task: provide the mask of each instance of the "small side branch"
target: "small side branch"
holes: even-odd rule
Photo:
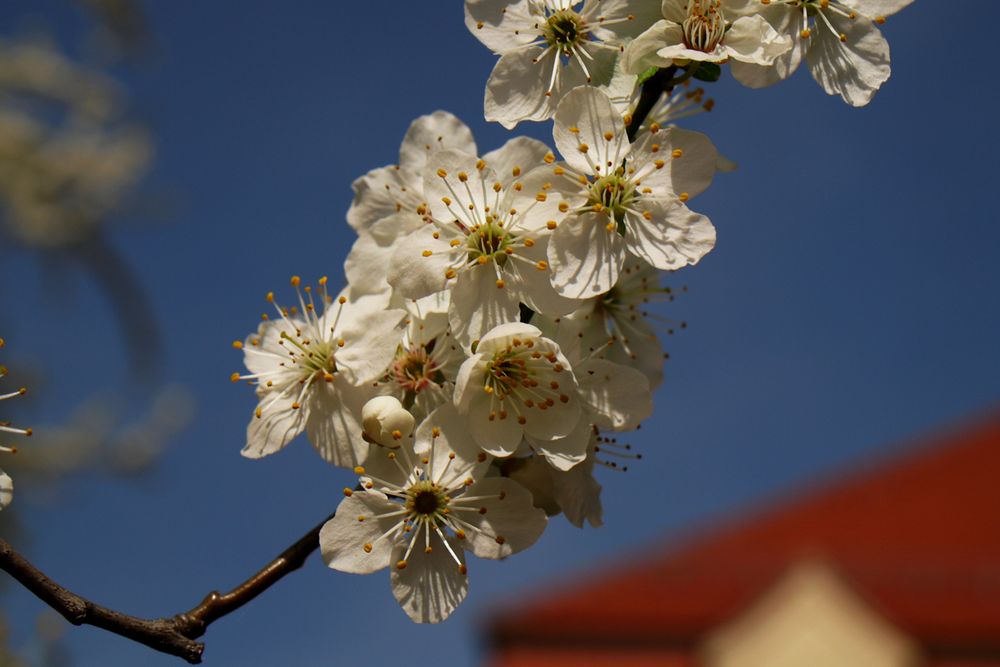
[[[633,111],[631,120],[626,128],[627,136],[630,142],[634,142],[636,135],[646,118],[661,96],[665,92],[669,93],[679,82],[673,78],[678,68],[671,66],[659,70],[643,83],[636,107]]]
[[[222,594],[214,591],[206,596],[202,602],[192,609],[169,618],[141,619],[96,604],[59,585],[17,552],[5,541],[0,538],[0,567],[30,591],[74,625],[91,625],[127,638],[161,652],[180,657],[192,664],[200,664],[205,644],[194,640],[203,635],[212,622],[238,609],[255,598],[289,573],[301,568],[308,556],[319,547],[318,536],[323,524],[330,519],[332,515],[317,525],[254,575],[228,593]]]

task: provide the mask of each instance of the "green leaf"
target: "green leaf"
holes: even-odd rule
[[[659,71],[659,67],[653,66],[641,73],[638,77],[638,84],[642,84],[644,83],[653,76]]]
[[[693,75],[693,78],[703,81],[710,82],[714,82],[719,80],[721,76],[721,69],[718,64],[709,62],[702,62],[698,65],[692,64],[692,67],[697,67]]]

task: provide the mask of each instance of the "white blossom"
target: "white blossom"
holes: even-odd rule
[[[405,238],[394,252],[388,271],[388,281],[403,298],[415,299],[448,289],[451,293],[449,320],[454,337],[467,347],[495,326],[518,319],[520,302],[537,311],[558,314],[571,312],[579,305],[575,300],[559,295],[552,286],[546,253],[549,230],[562,215],[560,198],[550,194],[551,177],[547,169],[537,169],[524,173],[535,161],[544,167],[544,156],[555,160],[541,142],[526,140],[509,144],[492,156],[492,162],[455,150],[439,151],[430,157],[424,176],[424,190],[429,201],[430,222]]]
[[[12,478],[0,468],[0,510],[9,505],[12,500],[14,488]],[[23,436],[30,436],[33,431],[29,428],[21,428],[15,427],[8,421],[0,421],[0,435],[11,434]],[[16,391],[0,394],[0,401],[8,400],[26,394],[26,388],[21,388]],[[0,453],[16,453],[17,448],[0,442]],[[0,377],[5,377],[8,372],[5,366],[0,365]],[[5,340],[0,337],[0,348],[5,346]]]
[[[624,266],[617,283],[607,293],[587,301],[580,309],[560,318],[538,318],[537,323],[544,333],[558,342],[565,348],[574,339],[582,349],[597,350],[603,358],[637,369],[645,375],[652,389],[663,381],[664,352],[657,330],[673,333],[674,322],[660,318],[646,310],[650,303],[661,300],[673,301],[672,289],[660,285],[659,271],[638,259],[629,259]]]
[[[399,399],[413,415],[418,424],[439,405],[452,402],[455,380],[459,368],[466,358],[465,353],[451,336],[446,313],[432,311],[424,315],[412,314],[406,319],[406,326],[394,357],[383,375],[375,381],[379,392],[383,391]],[[413,308],[420,311],[419,302]]]
[[[376,393],[370,384],[385,368],[394,354],[401,334],[399,325],[405,313],[401,310],[385,309],[383,300],[351,301],[343,294],[335,299],[327,294],[325,278],[321,279],[316,302],[311,287],[299,289],[300,279],[293,276],[292,283],[299,295],[299,307],[283,308],[276,304],[273,294],[268,294],[268,301],[275,305],[279,317],[262,321],[257,333],[233,345],[243,350],[248,375],[233,374],[232,381],[249,380],[254,381],[259,402],[247,430],[247,442],[241,454],[249,458],[258,458],[277,452],[304,430],[310,442],[323,458],[335,465],[349,467],[357,465],[367,453],[367,444],[362,437],[361,410],[366,401]]]
[[[547,524],[545,513],[533,507],[531,494],[515,481],[501,477],[484,477],[491,459],[470,441],[452,405],[444,405],[432,414],[417,428],[415,446],[405,439],[395,448],[373,446],[363,468],[356,469],[361,476],[362,490],[346,490],[335,517],[325,524],[320,533],[320,548],[327,566],[340,571],[367,574],[392,566],[391,581],[394,596],[411,619],[421,623],[436,623],[446,619],[468,593],[467,570],[464,554],[467,550],[482,558],[501,559],[533,545]]]
[[[529,324],[513,322],[496,327],[483,337],[474,353],[461,367],[455,388],[455,404],[465,417],[473,440],[487,452],[496,456],[509,456],[517,452],[526,436],[551,464],[561,469],[567,469],[585,459],[586,443],[569,436],[581,425],[582,403],[576,378],[571,366],[556,343],[542,336],[539,329]]]
[[[563,95],[578,85],[606,86],[611,83],[623,41],[639,33],[659,17],[657,3],[642,0],[465,0],[466,26],[478,39],[500,57],[488,80],[484,103],[486,120],[499,122],[509,130],[522,120],[538,121],[550,119]]]
[[[746,4],[746,0],[662,0],[662,18],[628,45],[623,56],[623,69],[637,75],[650,67],[687,66],[693,61],[722,63],[731,60],[766,66],[773,63],[774,59],[791,48],[791,38],[777,33],[761,15],[733,16],[734,11]]]
[[[452,148],[475,154],[476,145],[470,129],[459,119],[444,110],[417,118],[412,122],[402,142],[398,164],[376,168],[353,182],[354,198],[347,215],[348,222],[359,235],[345,263],[345,270],[351,289],[351,296],[386,293],[390,289],[386,279],[386,271],[397,241],[423,225],[427,212],[427,206],[423,191],[423,172],[430,154],[443,149]]]
[[[771,85],[790,76],[805,57],[813,77],[828,94],[838,95],[851,106],[865,106],[891,74],[889,45],[877,27],[888,16],[906,7],[913,0],[758,0],[746,4],[744,13],[759,13],[780,33],[793,39],[793,47],[785,54],[778,57],[770,67],[744,63],[733,63],[732,71],[735,78],[746,85],[756,88]]]
[[[570,201],[572,214],[559,222],[551,237],[548,253],[554,287],[561,295],[578,298],[591,297],[607,291],[615,284],[628,254],[635,255],[657,268],[670,270],[697,263],[715,244],[715,229],[707,218],[688,209],[684,202],[706,189],[715,174],[716,148],[703,134],[653,125],[649,134],[630,145],[623,120],[603,93],[583,86],[566,95],[555,116],[554,140],[565,161],[552,168],[556,188]]]

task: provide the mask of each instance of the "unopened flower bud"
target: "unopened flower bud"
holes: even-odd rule
[[[401,440],[408,437],[414,429],[414,417],[402,405],[399,400],[391,396],[381,396],[369,400],[362,409],[362,423],[365,434],[373,441],[386,446],[394,446]]]

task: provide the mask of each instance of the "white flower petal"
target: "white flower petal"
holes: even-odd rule
[[[397,213],[376,222],[360,233],[345,261],[345,272],[350,288],[350,293],[353,298],[369,294],[382,294],[390,289],[387,279],[387,272],[399,241],[426,224],[416,213]]]
[[[842,17],[831,11],[825,13],[838,34],[831,31],[819,20],[808,45],[806,56],[813,77],[828,94],[837,94],[848,104],[857,107],[866,105],[878,89],[891,75],[889,45],[873,22],[860,18],[852,20]],[[843,42],[839,35],[843,35]]]
[[[663,177],[669,179],[670,190],[677,195],[685,194],[689,197],[694,197],[703,192],[711,183],[716,172],[718,152],[709,138],[704,134],[675,127],[669,127],[644,140],[660,144],[660,152],[667,159],[665,168],[661,170]]]
[[[264,394],[258,405],[259,417],[256,411],[247,428],[247,442],[241,453],[244,457],[256,459],[275,453],[284,447],[305,429],[308,405],[295,410],[291,407],[297,398],[293,396],[278,397],[273,394]]]
[[[422,189],[422,178],[418,172],[393,166],[386,166],[371,171],[354,181],[352,185],[355,195],[347,214],[348,223],[357,231],[366,229],[379,220],[402,211],[416,215],[415,210],[423,202]]]
[[[680,25],[674,22],[661,19],[629,43],[626,47],[621,60],[621,67],[627,72],[638,75],[654,66],[660,67],[672,65],[671,61],[661,56],[657,52],[665,46],[682,43],[683,39],[683,32]]]
[[[766,66],[771,65],[777,57],[790,50],[792,45],[791,37],[779,35],[763,17],[759,15],[738,18],[726,33],[724,41],[725,50],[727,54],[736,60]]]
[[[591,455],[588,460],[565,471],[552,471],[552,491],[556,501],[569,522],[578,528],[582,528],[585,520],[594,528],[603,526],[603,512],[600,495],[602,488],[593,475],[593,459]]]
[[[471,131],[466,124],[448,111],[436,111],[413,120],[404,138],[400,150],[400,166],[415,173],[422,173],[431,154],[443,149],[456,149],[473,155],[477,154],[477,147]]]
[[[368,574],[389,566],[395,540],[389,536],[383,537],[392,530],[403,518],[397,514],[401,505],[390,501],[380,493],[361,491],[355,491],[352,495],[343,499],[337,509],[336,516],[322,526],[319,536],[319,543],[323,559],[329,567],[344,572],[356,574]],[[387,514],[396,514],[398,516],[380,517]]]
[[[367,456],[368,446],[362,436],[363,429],[359,418],[364,405],[374,394],[374,390],[369,386],[355,387],[338,375],[331,384],[320,380],[303,407],[307,412],[305,426],[310,443],[325,460],[339,467],[352,468],[360,464]]]
[[[517,414],[509,409],[506,418],[499,414],[500,408],[479,386],[480,396],[472,399],[467,416],[467,427],[477,445],[492,456],[503,457],[510,456],[516,452],[523,438],[524,428],[517,420]]]
[[[407,544],[397,545],[392,556],[391,584],[394,596],[411,619],[419,623],[438,623],[447,618],[468,594],[468,576],[461,571],[459,563],[464,567],[464,555],[460,541],[449,537],[447,546],[435,533],[431,535],[431,554],[422,549],[423,535],[417,536],[421,542],[411,551],[405,568],[399,569],[395,564],[402,560]],[[458,559],[458,564],[452,556],[453,552]]]
[[[387,274],[387,282],[405,299],[418,299],[432,295],[445,289],[447,280],[445,273],[452,265],[454,261],[447,252],[435,252],[431,249],[439,247],[438,239],[433,238],[438,229],[435,225],[425,225],[400,241],[392,257]],[[432,250],[430,255],[423,254],[428,250]]]
[[[350,317],[344,326],[337,331],[344,344],[335,354],[336,363],[339,371],[353,384],[358,385],[370,382],[380,376],[394,356],[402,335],[402,321],[406,314],[405,310],[391,309],[377,312],[365,313],[358,317]]]
[[[501,54],[513,50],[536,39],[539,33],[531,29],[537,18],[530,15],[526,3],[521,0],[465,0],[465,23],[472,34],[495,53]]]
[[[557,147],[566,162],[577,171],[587,174],[599,173],[604,174],[611,173],[629,153],[630,149],[623,118],[615,110],[606,94],[591,87],[581,86],[568,92],[559,105],[554,118],[553,136]]]
[[[497,275],[491,264],[471,266],[460,272],[451,293],[451,307],[449,311],[449,320],[455,340],[468,348],[474,340],[478,340],[488,331],[501,324],[517,320],[519,316],[519,296],[512,285],[506,285],[501,288],[497,287]]]
[[[626,247],[632,253],[660,270],[673,270],[695,264],[714,247],[716,238],[715,230],[708,218],[691,211],[684,205],[653,201],[647,201],[640,206],[652,216],[648,221],[642,216],[626,212]]]
[[[12,478],[2,470],[0,470],[0,511],[11,503],[14,489]]]
[[[498,177],[500,182],[505,188],[514,182],[518,176],[525,174],[536,167],[543,164],[544,158],[550,151],[549,147],[542,142],[529,137],[519,136],[508,141],[500,148],[485,154],[482,158]]]
[[[518,276],[522,301],[536,312],[544,313],[548,316],[556,317],[570,313],[581,305],[581,300],[560,296],[551,283],[552,269],[547,260],[548,239],[542,239],[530,248],[524,248],[520,254],[528,262],[518,261]]]
[[[914,0],[841,0],[842,4],[856,11],[860,14],[873,19],[879,17],[886,17],[896,13],[911,4]]]
[[[485,473],[490,461],[473,439],[467,429],[465,419],[452,404],[442,404],[423,421],[416,431],[414,447],[415,452],[422,455],[433,452],[430,467],[429,478],[444,488],[458,488],[467,478],[480,479]]]
[[[542,534],[547,524],[547,519],[544,511],[534,507],[531,493],[514,480],[502,477],[491,477],[477,482],[468,488],[466,493],[476,501],[463,502],[461,496],[452,501],[453,511],[458,518],[474,526],[478,530],[466,530],[466,547],[480,558],[501,559],[530,547]]]
[[[617,282],[625,256],[624,240],[612,222],[612,230],[607,228],[610,221],[606,215],[597,213],[586,213],[568,217],[561,222],[550,238],[548,250],[548,260],[552,269],[551,280],[557,292],[568,298],[587,298],[607,291]]]
[[[564,437],[551,440],[544,440],[528,437],[528,441],[536,452],[545,458],[547,462],[557,470],[566,471],[580,464],[586,459],[588,446],[591,441],[593,431],[588,419],[579,418],[571,432]]]
[[[581,395],[591,422],[600,428],[618,431],[634,429],[652,414],[653,408],[652,396],[646,376],[635,369],[600,358],[593,358],[573,368],[577,377]]]

